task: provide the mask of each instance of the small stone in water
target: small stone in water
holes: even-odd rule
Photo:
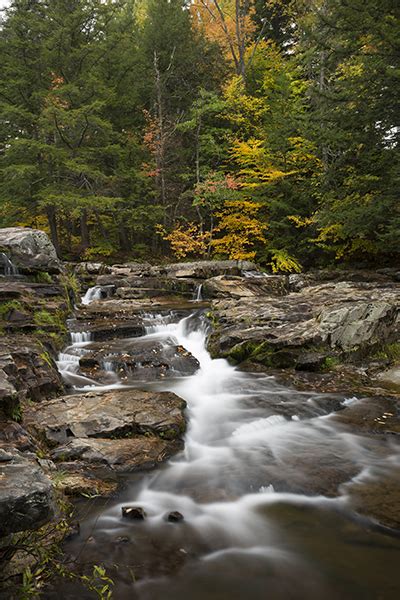
[[[166,515],[166,520],[169,522],[176,523],[184,520],[184,516],[179,512],[178,511],[174,511],[169,513]]]
[[[126,507],[122,507],[122,516],[129,519],[136,520],[145,520],[146,516],[147,516],[146,513],[142,507],[136,507],[124,506]]]
[[[129,537],[123,536],[121,536],[115,539],[116,543],[121,544],[129,543],[130,541]]]

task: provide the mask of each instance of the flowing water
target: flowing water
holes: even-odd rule
[[[399,597],[397,569],[400,558],[400,540],[376,530],[372,521],[355,515],[345,486],[337,496],[338,483],[370,477],[375,481],[400,462],[399,447],[395,440],[357,435],[334,421],[334,411],[359,400],[324,394],[298,392],[278,383],[273,377],[240,372],[222,359],[212,360],[206,348],[208,325],[200,310],[176,323],[173,316],[144,315],[147,339],[182,345],[198,359],[201,367],[195,375],[151,384],[154,388],[172,391],[187,401],[188,429],[183,453],[150,475],[136,474],[127,478],[124,492],[119,498],[82,507],[81,533],[67,545],[66,550],[78,564],[104,564],[115,582],[115,599],[169,600],[362,599],[389,599]],[[72,346],[61,355],[59,365],[64,377],[78,389],[87,389],[94,383],[77,375],[79,358],[91,343],[89,334],[74,335]],[[141,523],[121,518],[121,508],[126,505],[140,506],[147,512],[147,519]],[[185,519],[178,523],[166,522],[165,517],[170,511],[179,511]],[[61,598],[75,598],[77,592],[65,586]],[[116,375],[109,387],[122,386]],[[92,597],[81,590],[79,598]]]
[[[6,254],[2,252],[0,252],[0,274],[1,274],[7,277],[11,277],[18,276],[18,269],[16,266]]]

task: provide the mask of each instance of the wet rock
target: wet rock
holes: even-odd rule
[[[38,528],[51,518],[53,511],[52,488],[51,483],[33,458],[24,457],[16,451],[6,452],[13,459],[0,462],[0,538],[15,532]]]
[[[237,298],[243,298],[270,295],[270,294],[281,296],[287,294],[287,278],[284,276],[273,275],[262,277],[244,277],[220,275],[206,280],[203,285],[202,291],[205,298],[222,298],[226,297]]]
[[[166,460],[182,449],[182,443],[178,440],[164,440],[155,436],[135,435],[136,436],[124,439],[82,438],[75,438],[63,445],[59,446],[51,452],[52,459],[57,462],[62,470],[67,470],[77,473],[79,468],[86,473],[91,472],[94,476],[107,477],[111,472],[115,474],[149,470]]]
[[[4,449],[0,448],[0,463],[8,462],[12,460],[13,460],[13,455],[9,453],[7,453]]]
[[[73,271],[76,275],[80,276],[91,275],[89,276],[97,275],[101,275],[106,274],[111,272],[111,268],[107,265],[103,263],[99,262],[82,262],[77,264],[71,264]]]
[[[0,407],[16,401],[21,401],[26,398],[37,401],[45,397],[51,397],[63,391],[63,385],[55,363],[36,339],[25,335],[4,336],[0,344]]]
[[[325,362],[327,357],[326,353],[311,352],[307,352],[296,357],[296,361],[295,368],[300,371],[317,372],[324,368]]]
[[[123,381],[140,380],[147,381],[172,376],[193,375],[199,368],[199,362],[189,352],[182,350],[182,347],[172,344],[165,345],[164,343],[145,339],[132,339],[121,342],[113,340],[108,342],[95,343],[85,347],[85,355],[79,359],[80,373],[96,380],[104,378],[104,366],[118,375]]]
[[[178,511],[174,511],[169,513],[165,516],[165,520],[172,523],[176,523],[180,522],[184,520],[184,516]]]
[[[342,490],[348,497],[351,507],[358,512],[393,530],[400,531],[400,469],[392,464],[382,471],[372,469],[370,472],[343,487]]]
[[[27,451],[37,451],[37,445],[30,434],[18,423],[11,421],[0,422],[0,446],[7,451],[7,448],[12,449],[16,449],[22,452]]]
[[[396,322],[400,314],[400,304],[396,303],[380,301],[370,302],[361,301],[348,306],[343,306],[333,310],[329,309],[322,311],[319,316],[319,323],[323,336],[331,347],[337,347],[346,350],[362,345],[372,345],[390,338],[391,331],[395,329]],[[400,291],[398,301],[400,299]]]
[[[400,393],[400,366],[397,365],[378,374],[376,378],[376,383],[383,387],[387,388],[396,392]]]
[[[398,399],[394,398],[386,398],[377,396],[373,398],[362,398],[354,402],[338,413],[329,417],[337,422],[350,427],[353,432],[357,431],[361,433],[400,434],[400,403]]]
[[[272,367],[286,368],[304,364],[304,356],[310,352],[323,355],[331,352],[343,355],[354,350],[364,351],[374,345],[400,340],[400,286],[391,282],[386,284],[340,282],[309,286],[300,291],[279,298],[270,296],[242,298],[240,304],[231,299],[213,301],[212,307],[213,319],[217,324],[215,332],[210,338],[209,347],[214,356],[226,356],[239,363],[248,359]],[[315,361],[310,367],[315,368]]]
[[[241,275],[243,271],[257,271],[258,269],[254,263],[247,261],[223,260],[219,261],[202,261],[172,264],[160,267],[153,267],[150,274],[165,274],[177,278],[185,278],[206,279],[221,275]]]
[[[94,392],[62,397],[52,401],[43,402],[34,406],[27,407],[24,416],[24,425],[44,438],[51,445],[64,444],[74,438],[111,438],[124,437],[135,434],[150,434],[172,440],[180,437],[185,429],[185,421],[183,413],[186,403],[172,392],[150,392],[133,389],[128,391],[115,390],[104,393]]]
[[[142,323],[139,322],[139,319],[135,320],[112,318],[106,319],[87,321],[78,321],[70,325],[70,330],[72,333],[81,332],[89,333],[92,340],[95,341],[100,341],[118,338],[124,338],[139,337],[145,335],[145,328]]]
[[[19,227],[13,227],[0,229],[0,249],[5,252],[20,271],[25,272],[31,272],[44,271],[50,273],[59,273],[62,269],[62,265],[57,256],[54,246],[45,232],[34,229]]]
[[[103,481],[87,475],[81,472],[69,472],[67,470],[62,471],[62,475],[58,474],[54,479],[53,484],[55,488],[67,496],[74,497],[81,496],[88,497],[109,496],[115,492],[117,488],[117,481]]]
[[[299,274],[292,274],[288,276],[288,284],[290,292],[300,292],[305,288],[311,285],[315,282],[315,278],[310,274],[301,273]]]
[[[144,521],[146,519],[147,515],[145,511],[142,507],[134,507],[126,506],[121,508],[123,518],[134,520]]]

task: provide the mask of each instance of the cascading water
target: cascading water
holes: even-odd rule
[[[200,302],[203,300],[202,293],[203,284],[198,284],[195,289],[193,296],[193,301],[196,302]]]
[[[7,277],[11,277],[19,275],[18,270],[18,269],[7,255],[6,253],[0,252],[0,274],[2,274]]]
[[[71,340],[72,344],[59,354],[57,362],[57,367],[65,382],[72,386],[81,387],[88,386],[96,386],[96,382],[88,378],[82,376],[78,374],[79,370],[79,364],[80,358],[86,353],[85,346],[91,343],[92,337],[90,332],[70,332]]]
[[[133,479],[124,496],[81,524],[81,537],[68,548],[80,561],[106,565],[117,580],[116,597],[122,600],[142,599],[211,600],[218,599],[249,600],[280,599],[393,598],[387,576],[400,556],[400,546],[396,541],[368,530],[352,520],[351,501],[345,492],[335,498],[330,481],[341,476],[344,481],[372,472],[377,479],[389,464],[400,464],[400,448],[376,438],[367,438],[340,428],[331,418],[331,406],[350,401],[320,394],[301,393],[277,383],[273,377],[242,373],[222,359],[212,359],[206,349],[207,322],[199,312],[177,322],[170,316],[145,315],[146,339],[154,338],[181,345],[198,359],[201,367],[195,375],[162,383],[162,389],[172,391],[187,401],[189,425],[183,453],[151,476]],[[148,516],[143,523],[122,520],[121,507],[127,504],[142,507]],[[165,516],[171,511],[178,511],[185,519],[179,524],[166,523]],[[150,571],[141,571],[142,580],[136,584],[136,569],[143,569],[142,563],[150,565]],[[175,564],[185,565],[171,578]],[[368,567],[372,562],[378,569],[378,574]],[[352,565],[356,550],[358,563]]]
[[[103,298],[109,296],[109,289],[101,286],[95,286],[88,289],[85,294],[81,299],[82,305],[88,305],[95,301],[101,300]]]

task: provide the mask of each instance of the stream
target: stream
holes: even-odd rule
[[[399,466],[400,452],[395,440],[352,433],[334,418],[336,411],[360,399],[296,391],[263,374],[244,373],[221,359],[212,359],[206,349],[208,325],[202,310],[194,305],[192,314],[182,319],[173,316],[145,315],[146,339],[181,345],[198,359],[201,368],[193,375],[137,384],[139,388],[172,391],[187,402],[188,427],[183,453],[149,474],[138,473],[127,476],[123,490],[117,498],[81,502],[77,507],[81,533],[66,543],[65,551],[82,569],[89,564],[103,564],[115,584],[113,597],[119,600],[170,600],[361,599],[389,599],[398,597],[399,588],[396,574],[400,558],[400,539],[382,530],[372,521],[355,513],[345,484],[336,495],[338,481],[380,480],[391,466]],[[60,355],[59,368],[66,381],[79,391],[92,389],[93,382],[76,374],[79,357],[91,343],[89,334],[74,334],[73,344]],[[73,584],[63,583],[60,589],[46,597],[91,598],[90,593],[74,588]],[[122,519],[121,508],[128,505],[142,507],[148,516],[143,522]],[[125,387],[117,375],[110,370],[110,382],[99,389]],[[166,522],[165,517],[170,511],[179,511],[185,518],[178,523]]]

